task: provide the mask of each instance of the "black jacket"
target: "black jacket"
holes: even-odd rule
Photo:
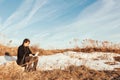
[[[25,64],[25,59],[28,55],[29,57],[29,54],[32,54],[31,49],[30,51],[29,47],[26,47],[22,45],[20,46],[19,46],[17,54],[17,61],[16,61],[18,65],[22,65]]]

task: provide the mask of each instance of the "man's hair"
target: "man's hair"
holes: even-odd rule
[[[23,40],[23,44],[29,42],[30,42],[30,40],[26,38],[26,39]]]

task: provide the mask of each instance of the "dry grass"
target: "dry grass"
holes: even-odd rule
[[[120,56],[116,56],[115,58],[114,56],[115,61],[116,61],[120,62]]]
[[[105,64],[112,65],[118,65],[118,63],[114,61],[115,62],[105,62]]]
[[[10,47],[0,44],[0,55],[5,55],[5,53],[10,53],[12,55],[16,55],[17,51],[17,47]]]
[[[79,48],[75,39],[75,45],[77,45],[73,48],[65,49],[60,49],[46,50],[41,48],[40,49],[38,45],[34,45],[30,47],[33,53],[35,53],[37,51],[41,52],[40,53],[40,55],[49,55],[58,53],[62,53],[68,51],[83,52],[91,53],[92,52],[107,52],[116,53],[120,53],[120,44],[118,43],[116,44],[111,42],[105,41],[101,41],[89,39],[86,39],[82,41],[82,46],[80,47]],[[10,53],[12,55],[16,55],[17,53],[17,47],[11,47],[5,46],[1,44],[0,45],[0,55],[4,55],[6,51],[7,52]]]
[[[35,72],[24,72],[22,68],[14,63],[13,61],[13,63],[1,66],[0,67],[0,80],[120,80],[120,68],[114,69],[117,71],[98,71],[91,69],[88,68],[84,66],[78,66],[80,67],[72,66],[72,65],[65,69],[66,70],[55,69],[57,70],[45,71],[40,71],[39,69]],[[58,53],[62,53],[67,51],[84,52],[89,52],[87,53],[94,52],[107,52],[120,53],[120,44],[116,44],[106,41],[100,41],[88,39],[84,40],[83,40],[81,48],[80,46],[79,48],[75,39],[76,48],[67,49],[63,49],[45,50],[40,48],[36,45],[32,46],[31,49],[34,54],[37,51],[41,52],[40,53],[40,55],[49,55]],[[17,51],[17,47],[11,47],[5,46],[1,44],[0,45],[0,55],[4,55],[6,52],[10,53],[11,56],[16,55]],[[116,63],[112,62],[106,62],[106,64],[109,64],[112,65]],[[117,61],[119,61],[120,57],[115,57],[113,58]]]
[[[18,66],[14,64],[16,63],[11,63],[13,64],[2,66],[0,66],[0,80],[119,80],[120,76],[120,72],[118,71],[98,71],[91,69],[88,68],[84,66],[78,66],[80,67],[72,66],[72,65],[65,69],[66,70],[55,69],[57,70],[46,71],[42,71],[38,70],[34,72],[25,72]]]

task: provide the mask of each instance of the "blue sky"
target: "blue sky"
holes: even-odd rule
[[[60,48],[73,47],[74,45],[68,43],[74,39],[79,39],[79,43],[80,42],[84,39],[88,38],[98,40],[106,40],[114,42],[119,42],[120,38],[120,31],[119,33],[120,27],[120,0],[69,0],[0,0],[0,42],[6,44],[11,40],[14,41],[10,44],[12,45],[19,46],[24,38],[29,38],[31,41],[31,45],[36,44],[40,45],[40,47],[48,49],[56,48]]]

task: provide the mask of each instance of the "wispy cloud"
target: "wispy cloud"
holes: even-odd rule
[[[47,0],[42,1],[44,0],[25,0],[23,3],[15,13],[14,13],[5,21],[3,25],[3,29],[0,30],[3,30],[5,32],[9,32],[14,30],[12,29],[17,30],[18,30],[22,28],[27,27],[28,24],[30,24],[30,20],[31,21],[33,17],[40,8],[45,4]],[[8,27],[9,26],[11,27]]]
[[[78,18],[77,19],[75,22],[69,25],[66,26],[70,26],[67,28],[71,31],[86,32],[94,32],[95,35],[98,32],[99,35],[104,32],[107,32],[119,26],[120,16],[119,18],[120,14],[118,14],[118,10],[120,13],[119,7],[120,9],[119,1],[111,0],[109,2],[105,0],[98,0],[97,2],[85,9],[81,14],[80,12],[80,17]],[[95,7],[100,6],[97,8]],[[89,12],[92,11],[91,13]],[[82,19],[81,17],[82,15]],[[94,9],[95,8],[97,9]]]
[[[76,0],[72,2],[64,0],[57,0],[59,1],[53,0],[25,0],[17,10],[2,24],[3,23],[0,23],[1,31],[2,32],[8,35],[12,33],[14,34],[12,35],[20,36],[25,35],[21,33],[26,33],[27,35],[25,36],[32,36],[30,37],[33,42],[40,43],[42,47],[46,48],[51,46],[56,47],[65,47],[69,45],[69,41],[75,38],[79,38],[81,40],[87,38],[91,38],[101,40],[108,40],[115,41],[119,40],[120,36],[120,33],[117,31],[115,30],[120,30],[120,13],[120,4],[119,6],[120,1],[118,0],[108,0],[110,1],[104,0],[97,0],[92,3],[84,8],[83,10],[80,9],[82,5],[84,5],[88,0]],[[73,16],[74,10],[78,11],[76,15]],[[16,38],[10,37],[13,39],[17,40]],[[32,27],[30,30],[29,26],[30,28],[33,25],[33,29]],[[36,27],[34,27],[34,26],[38,26]]]
[[[119,15],[120,9],[119,11],[120,5],[118,4],[120,1],[118,0],[112,0],[108,1],[104,0],[99,0],[85,9],[84,10],[84,11],[80,13],[78,18],[76,18],[76,20],[70,24],[66,25],[62,27],[62,26],[59,28],[55,29],[55,31],[49,32],[53,34],[53,35],[49,37],[49,39],[46,44],[52,45],[53,43],[50,44],[49,41],[50,40],[54,42],[55,41],[64,41],[64,40],[68,41],[73,38],[77,38],[81,39],[90,38],[101,40],[107,40],[114,41],[118,41],[120,37],[120,33],[117,33],[116,35],[116,30],[120,29],[120,22],[119,24],[120,20],[120,13]],[[62,45],[58,45],[56,43],[54,46],[60,46]]]
[[[25,16],[26,14],[27,16],[27,12],[30,10],[31,6],[32,5],[34,0],[25,0],[17,10],[12,14],[10,15],[12,16],[8,17],[8,19],[4,22],[2,28],[3,26],[4,31],[5,30],[10,27],[7,27],[15,24],[22,20]],[[1,30],[2,30],[2,29],[1,28]]]

